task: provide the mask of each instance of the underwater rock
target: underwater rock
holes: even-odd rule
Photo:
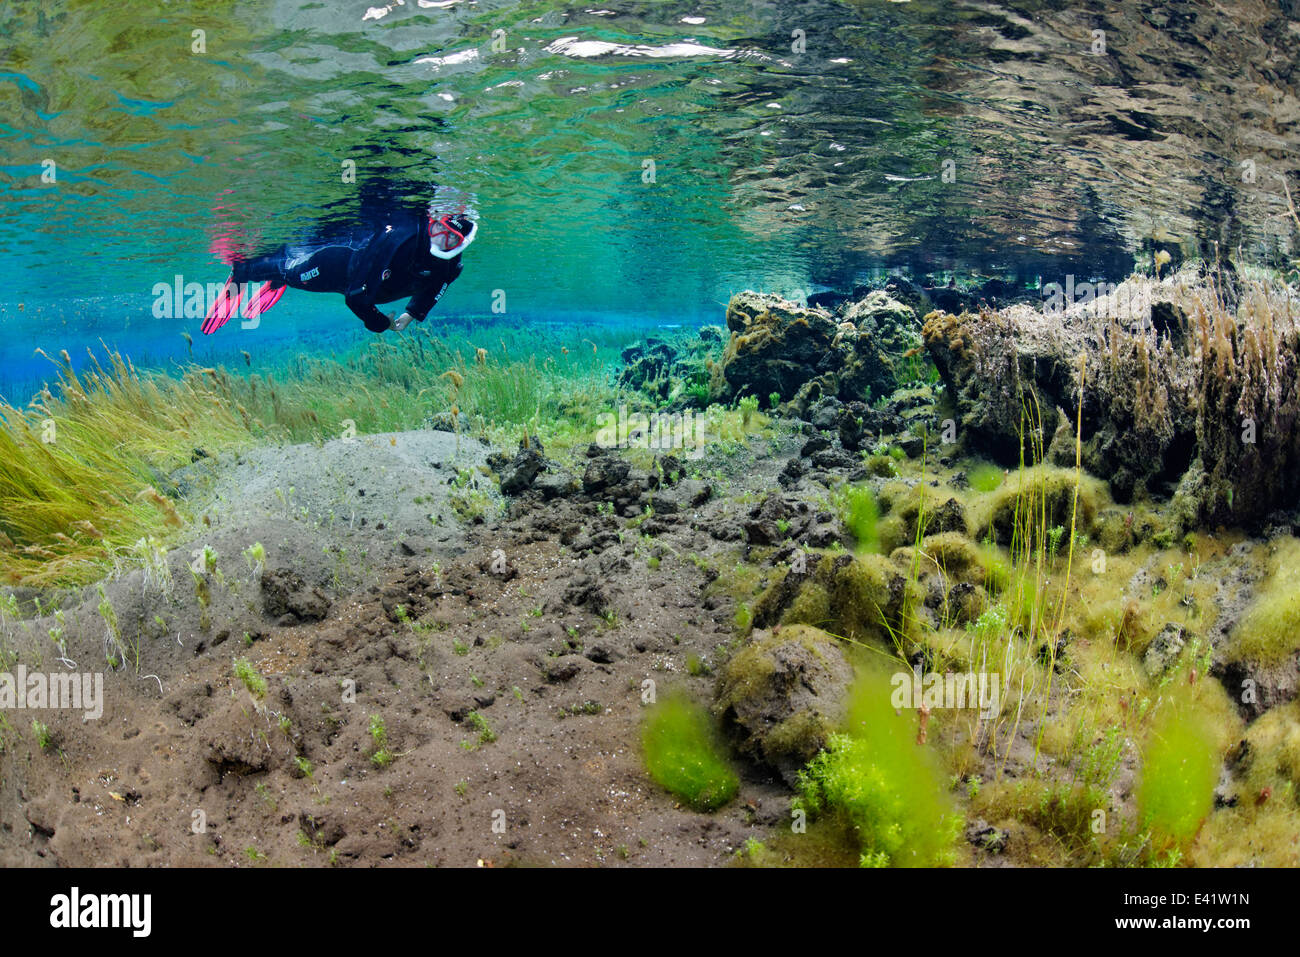
[[[1126,323],[1079,314],[1054,315],[1023,305],[996,312],[959,315],[931,313],[923,328],[925,344],[956,407],[959,443],[1008,467],[1043,458],[1059,429],[1067,431],[1067,453],[1072,460],[1081,371],[1084,377],[1082,420],[1083,465],[1096,475],[1106,476],[1118,501],[1129,501],[1140,484],[1149,491],[1176,482],[1191,462],[1196,425],[1195,406],[1191,399],[1194,376],[1186,356],[1176,353],[1168,337],[1159,337],[1140,316],[1135,330]]]
[[[308,586],[301,577],[287,570],[268,570],[262,576],[260,585],[263,597],[264,613],[270,617],[280,619],[290,616],[290,624],[297,621],[310,622],[323,620],[327,616],[331,606],[329,598],[317,588]]]
[[[826,373],[804,383],[795,395],[784,405],[784,411],[789,415],[800,418],[807,418],[809,409],[819,402],[828,397],[833,397],[838,389],[837,379],[833,373]]]
[[[845,334],[853,343],[853,351],[839,371],[839,395],[846,400],[878,397],[892,393],[906,379],[905,363],[921,349],[920,323],[914,310],[892,298],[886,292],[878,291],[846,307],[841,314],[842,322],[852,324],[857,335]]]
[[[621,355],[623,367],[619,379],[620,384],[662,398],[667,398],[669,386],[669,374],[677,356],[677,350],[663,339],[650,338],[625,348]]]
[[[953,285],[943,287],[933,286],[923,287],[923,290],[935,309],[951,313],[959,314],[968,310],[975,305],[975,297],[964,291],[958,289]]]
[[[1220,681],[1244,718],[1250,723],[1270,710],[1294,700],[1300,693],[1300,653],[1296,653],[1280,665],[1262,666],[1250,661],[1224,661],[1216,659],[1210,670],[1211,675]]]
[[[711,485],[701,480],[688,479],[680,481],[676,484],[660,490],[654,496],[652,506],[657,514],[672,514],[700,507],[712,497],[713,489]]]
[[[1143,666],[1149,677],[1156,681],[1171,667],[1176,663],[1184,647],[1195,637],[1177,622],[1168,622],[1152,640],[1143,655]]]
[[[586,607],[593,615],[602,616],[610,609],[610,597],[597,579],[589,574],[579,573],[567,588],[562,599],[568,605]]]
[[[583,489],[589,494],[597,494],[622,483],[626,480],[631,470],[630,463],[615,455],[606,453],[605,450],[599,450],[600,454],[589,461],[582,480]]]
[[[990,604],[986,590],[981,585],[966,581],[959,581],[951,587],[946,596],[946,603],[948,615],[954,625],[963,625],[975,622],[988,608]]]
[[[745,395],[768,396],[774,393],[791,404],[790,413],[801,414],[813,404],[830,396],[859,401],[892,392],[903,379],[907,357],[921,347],[920,330],[915,311],[878,290],[844,307],[838,316],[820,308],[806,308],[778,297],[746,291],[733,296],[727,311],[727,325],[732,332],[714,383],[721,396],[732,399]]]
[[[807,309],[777,296],[745,291],[732,297],[726,312],[726,322],[731,334],[721,365],[721,374],[728,399],[744,395],[767,396],[775,392],[785,399],[793,397],[804,383],[839,366],[848,351],[837,343],[838,328],[831,314],[823,309]]]
[[[720,674],[714,708],[738,734],[740,750],[776,769],[787,783],[794,786],[799,771],[820,751],[845,718],[847,693],[853,678],[853,669],[836,639],[814,626],[794,625],[770,632],[755,631],[753,641],[729,660]]]
[[[800,458],[791,458],[779,474],[778,481],[782,488],[789,489],[795,486],[807,472],[807,468]]]
[[[573,495],[582,490],[581,481],[571,473],[566,471],[547,471],[537,477],[532,484],[532,488],[540,493],[544,500],[549,500]]]
[[[1161,282],[1136,276],[1098,298],[1052,313],[1025,305],[974,314],[931,313],[922,328],[925,342],[957,409],[960,443],[1007,466],[1037,459],[1050,446],[1052,461],[1072,464],[1082,377],[1081,464],[1108,481],[1115,500],[1124,503],[1149,495],[1176,496],[1176,513],[1183,527],[1224,524],[1258,528],[1281,510],[1281,520],[1300,503],[1300,331],[1286,321],[1286,298],[1280,290],[1255,289],[1235,313],[1227,309],[1206,278],[1193,271]]]
[[[812,464],[817,468],[829,471],[854,469],[858,464],[858,460],[848,452],[840,448],[832,447],[816,453],[811,457]]]
[[[747,540],[752,545],[776,545],[787,539],[797,539],[807,530],[812,520],[807,502],[790,502],[778,494],[769,494],[753,509],[744,525]]]
[[[620,386],[638,391],[658,402],[667,404],[666,412],[693,406],[703,408],[711,401],[712,355],[722,344],[724,334],[719,326],[705,326],[696,337],[679,336],[669,339],[652,337],[629,346],[621,353],[622,367],[618,381]]]
[[[911,608],[920,603],[921,595],[914,583],[910,583],[897,566],[883,555],[869,554],[858,556],[841,554],[823,556],[817,564],[806,571],[799,571],[794,566],[765,590],[753,606],[754,628],[769,628],[777,625],[812,624],[856,641],[872,638],[888,643],[890,629],[901,630]]]
[[[541,453],[535,448],[526,448],[520,450],[511,462],[502,469],[500,475],[500,491],[507,495],[517,495],[529,488],[540,473],[546,468],[546,461]]]
[[[1005,849],[1009,835],[1007,831],[999,829],[989,824],[984,819],[975,819],[966,827],[965,838],[969,843],[992,854],[1001,854]]]
[[[901,276],[890,276],[883,285],[863,284],[856,285],[850,292],[830,290],[814,294],[807,297],[808,306],[839,312],[844,306],[863,300],[874,292],[882,291],[890,297],[908,307],[918,316],[923,316],[933,308],[931,301],[925,292],[920,286]]]

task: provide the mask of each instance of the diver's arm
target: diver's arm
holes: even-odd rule
[[[405,313],[419,321],[423,321],[445,292],[448,287],[459,275],[463,267],[461,261],[458,257],[441,275],[435,276],[409,301]]]
[[[387,331],[391,326],[391,320],[389,316],[381,312],[369,298],[364,293],[358,296],[348,295],[345,300],[348,307],[357,317],[361,319],[369,331],[379,333]]]

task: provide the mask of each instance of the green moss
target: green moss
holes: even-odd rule
[[[1074,522],[1075,533],[1090,534],[1100,505],[1105,495],[1100,482],[1088,476],[1077,476],[1073,470],[1042,465],[1023,469],[1008,478],[983,504],[976,522],[978,538],[990,537],[999,544],[1030,551],[1047,546],[1046,537],[1050,529],[1060,526],[1068,533],[1075,512],[1076,480],[1078,484],[1078,510]]]
[[[894,565],[882,555],[863,555],[846,562],[836,564],[823,561],[818,573],[829,579],[828,586],[831,608],[836,618],[834,632],[855,640],[874,638],[887,641],[892,639],[892,634],[905,631],[910,611],[918,597]]]
[[[983,788],[972,802],[970,813],[1011,831],[1017,852],[1017,863],[1040,866],[1058,866],[1104,863],[1112,848],[1101,843],[1106,836],[1093,832],[1096,811],[1111,811],[1111,800],[1105,791],[1091,784],[1033,780],[1007,781],[994,781]]]
[[[1212,810],[1214,790],[1220,774],[1221,762],[1216,748],[1214,731],[1201,711],[1179,698],[1166,702],[1157,713],[1142,752],[1142,763],[1137,794],[1140,827],[1150,829],[1155,853],[1188,844]]]
[[[787,658],[792,643],[802,645],[825,669],[827,677],[842,673],[846,682],[849,673],[841,645],[835,637],[814,626],[796,624],[782,627],[776,633],[766,635],[737,652],[724,666],[715,701],[715,714],[751,714],[753,702],[783,696],[787,690],[783,683],[790,672],[787,664],[780,667],[782,674],[778,675],[778,658]],[[838,695],[833,695],[779,718],[766,716],[760,725],[749,726],[758,746],[755,755],[776,766],[797,770],[819,752],[837,729],[842,716]],[[823,687],[821,676],[809,674],[809,669],[803,672],[804,680],[812,686]]]
[[[842,523],[855,540],[857,553],[873,552],[879,550],[879,536],[877,530],[879,511],[875,496],[868,486],[854,486],[847,489],[840,504],[840,518]]]
[[[1002,485],[1006,474],[1003,469],[991,463],[982,462],[970,468],[967,474],[968,482],[973,490],[983,493],[989,493],[994,491]]]
[[[1275,800],[1294,805],[1300,790],[1300,699],[1268,711],[1251,725],[1245,736],[1246,745],[1243,763],[1244,793],[1239,797],[1254,804],[1266,790],[1269,796],[1266,800]]]
[[[890,705],[889,679],[881,673],[865,676],[855,687],[851,697],[848,733],[832,736],[827,750],[818,755],[800,775],[797,805],[813,815],[836,816],[852,828],[862,866],[950,866],[956,862],[956,847],[964,823],[946,794],[941,772],[928,751],[916,744],[916,720],[909,711],[899,716]]]
[[[683,698],[667,698],[650,709],[643,726],[643,749],[648,772],[656,782],[697,810],[713,811],[735,798],[739,785],[738,778],[729,765],[716,739],[706,711]]]
[[[926,537],[921,544],[921,553],[924,557],[921,572],[939,569],[949,584],[960,582],[983,585],[988,577],[985,561],[986,554],[967,537],[956,532],[946,532]],[[905,547],[895,550],[890,556],[892,562],[901,567],[909,567],[915,555],[915,547]]]
[[[899,468],[896,460],[888,454],[875,454],[868,457],[865,461],[865,466],[869,474],[877,477],[890,478],[899,476]]]
[[[909,487],[895,482],[881,491],[881,503],[888,515],[901,521],[901,538],[894,545],[912,544],[917,540],[919,527],[920,537],[945,531],[958,531],[964,534],[969,530],[965,517],[966,507],[961,498],[947,489],[939,489],[927,484],[919,484]]]
[[[880,554],[865,554],[854,557],[826,555],[807,576],[790,573],[770,586],[756,602],[754,620],[757,626],[814,624],[835,635],[857,641],[874,638],[891,644],[895,635],[907,632],[913,607],[923,598],[917,582],[909,582],[894,563]]]
[[[833,620],[829,594],[824,586],[816,582],[809,582],[801,590],[783,618],[785,624],[807,624],[823,628]]]
[[[1234,629],[1227,653],[1230,660],[1237,661],[1247,660],[1263,666],[1278,665],[1290,658],[1300,647],[1300,542],[1292,537],[1280,541],[1270,562],[1268,574],[1254,602]]]

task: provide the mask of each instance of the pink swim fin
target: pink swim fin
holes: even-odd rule
[[[245,318],[254,318],[269,310],[277,303],[284,293],[287,286],[268,281],[261,286],[251,297],[245,308]]]
[[[201,328],[204,335],[210,335],[225,325],[238,309],[242,293],[238,286],[234,284],[232,279],[228,279],[208,313]],[[234,293],[232,297],[232,286]]]

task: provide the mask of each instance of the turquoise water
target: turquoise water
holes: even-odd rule
[[[729,294],[747,286],[797,297],[892,267],[942,276],[1006,275],[1028,283],[1124,273],[1161,243],[1182,256],[1213,256],[1217,247],[1265,262],[1285,262],[1291,237],[1279,175],[1297,175],[1296,14],[1293,3],[1096,3],[1068,11],[1053,3],[881,2],[870,0],[558,3],[455,0],[9,3],[0,14],[0,330],[0,387],[12,394],[49,368],[32,349],[82,351],[101,339],[150,364],[190,358],[213,359],[248,351],[260,356],[285,348],[329,351],[369,336],[337,297],[290,292],[256,330],[228,329],[205,341],[195,320],[154,318],[154,284],[224,278],[211,246],[219,238],[252,252],[358,216],[383,202],[427,200],[434,189],[479,211],[483,231],[435,316],[489,316],[497,290],[505,291],[509,319],[526,326],[559,316],[606,323],[718,321]]]

